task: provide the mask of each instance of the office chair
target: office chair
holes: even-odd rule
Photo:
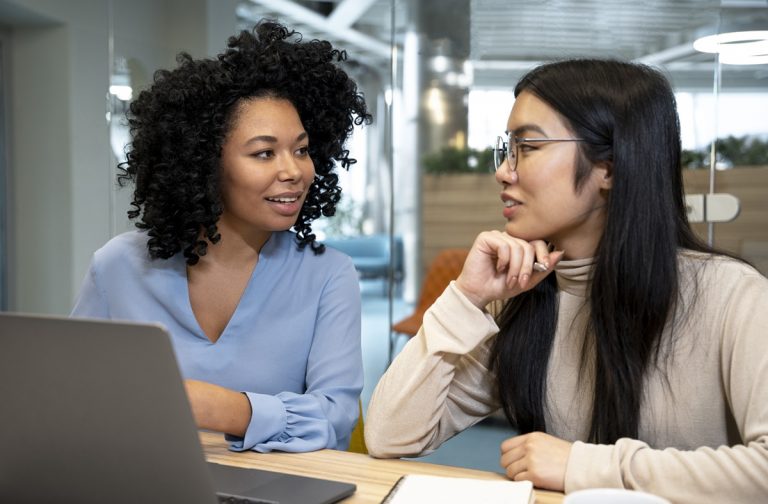
[[[452,280],[456,279],[460,273],[469,251],[469,249],[455,248],[441,250],[431,263],[424,280],[417,304],[412,314],[392,325],[392,330],[395,334],[395,339],[399,335],[404,335],[410,338],[416,334],[421,326],[424,313],[442,293]],[[393,345],[391,340],[389,360],[392,361]]]

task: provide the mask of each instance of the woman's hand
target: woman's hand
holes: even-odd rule
[[[210,383],[196,380],[186,379],[184,383],[195,421],[199,428],[213,430],[242,437],[245,433],[251,418],[250,402],[245,394]]]
[[[538,488],[556,491],[564,492],[566,467],[572,444],[559,438],[540,432],[534,432],[507,439],[501,445],[501,453],[500,464],[509,478],[516,481],[525,480],[531,481]]]
[[[501,231],[482,232],[476,239],[464,264],[463,270],[456,281],[456,285],[475,306],[482,309],[491,301],[510,298],[534,287],[553,271],[554,267],[563,256],[563,251],[549,253],[547,243],[541,240],[530,242],[513,237]],[[534,270],[534,261],[544,265],[547,269],[543,271]]]

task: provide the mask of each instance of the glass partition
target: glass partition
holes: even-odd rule
[[[231,8],[231,32],[248,27],[265,16],[284,20],[309,37],[329,38],[350,54],[348,69],[358,80],[376,119],[374,125],[355,134],[348,148],[359,161],[349,172],[340,173],[345,192],[335,217],[317,223],[318,236],[357,254],[372,254],[389,264],[389,268],[363,267],[364,290],[400,297],[408,304],[417,300],[424,270],[441,248],[468,247],[478,230],[501,227],[495,183],[486,171],[489,144],[502,128],[513,101],[512,88],[521,74],[542,61],[571,56],[595,56],[633,59],[661,67],[671,78],[678,96],[686,159],[688,192],[695,195],[727,189],[718,187],[748,166],[738,157],[734,163],[722,149],[760,149],[766,134],[759,119],[765,109],[765,65],[725,65],[715,56],[693,50],[693,40],[749,20],[752,24],[764,18],[766,7],[723,6],[719,0],[644,3],[628,2],[530,2],[512,6],[493,0],[323,2],[295,1],[290,9],[278,2],[248,0],[224,3]],[[182,49],[212,53],[216,43],[199,31],[181,29],[181,25],[211,26],[211,9],[195,10],[167,3],[164,14],[171,24],[142,21],[159,17],[139,13],[150,6],[113,0],[113,81],[127,69],[139,88],[155,68],[172,63],[174,52]],[[731,222],[697,224],[696,230],[714,244],[747,256],[761,266],[762,240],[750,222],[757,211],[753,197],[740,197],[741,215]],[[710,173],[708,148],[718,138],[717,170]],[[114,229],[119,231],[125,223],[121,212],[115,212]],[[120,134],[119,122],[112,121],[113,139]],[[118,192],[115,207],[127,204]],[[765,188],[759,179],[748,186]]]
[[[394,27],[398,57],[394,62],[403,80],[396,80],[393,120],[395,187],[395,227],[406,239],[405,277],[414,284],[405,288],[405,303],[414,303],[432,259],[446,248],[468,248],[479,231],[503,228],[498,186],[487,168],[492,140],[503,131],[514,99],[513,87],[521,75],[541,62],[570,57],[611,57],[640,61],[660,68],[670,79],[677,95],[684,152],[684,178],[690,217],[698,234],[714,246],[741,255],[768,274],[768,176],[766,153],[768,139],[768,63],[764,44],[760,58],[749,63],[695,50],[694,41],[706,35],[745,30],[768,30],[768,6],[763,2],[677,1],[634,2],[562,1],[505,2],[494,0],[425,1],[395,3],[405,20]],[[451,440],[428,460],[497,470],[494,456],[475,459],[482,448],[465,450],[460,440]],[[480,426],[458,436],[471,436],[471,444],[497,452],[496,441],[510,433]]]
[[[712,85],[710,89],[680,89],[687,117],[682,119],[687,160],[685,175],[687,192],[697,214],[695,229],[714,246],[744,257],[764,274],[768,274],[768,200],[765,195],[768,188],[768,123],[764,120],[768,111],[768,53],[764,48],[750,55],[750,48],[761,29],[764,37],[768,28],[768,6],[719,9],[717,22],[702,31],[698,48],[718,53],[702,53],[712,69]],[[720,37],[720,44],[708,47],[701,45],[705,40],[716,41]],[[703,200],[703,212],[697,205]]]
[[[7,216],[9,195],[8,186],[8,169],[7,162],[9,158],[8,148],[7,107],[8,66],[7,59],[7,53],[8,35],[4,29],[0,29],[0,312],[9,308],[8,297],[9,273],[8,268],[9,260],[8,256],[9,250],[7,246],[8,238],[8,228],[9,220]]]
[[[350,254],[358,267],[363,298],[363,344],[366,372],[363,406],[392,356],[408,338],[389,329],[415,310],[430,262],[445,248],[468,249],[478,232],[503,226],[496,183],[489,171],[491,141],[503,130],[514,99],[512,90],[520,75],[542,62],[567,57],[613,57],[640,61],[662,68],[676,89],[683,136],[685,180],[690,216],[698,233],[714,245],[742,255],[768,273],[768,184],[766,150],[768,143],[768,67],[765,63],[748,65],[694,49],[693,44],[699,37],[761,25],[766,30],[766,5],[715,0],[663,0],[651,2],[548,1],[510,2],[495,0],[363,0],[308,1],[230,0],[211,8],[212,1],[195,4],[112,1],[112,79],[116,85],[128,73],[135,91],[148,82],[154,69],[172,65],[175,53],[183,49],[195,55],[214,54],[222,48],[226,33],[249,28],[262,17],[277,18],[309,37],[328,39],[350,55],[345,68],[357,79],[374,116],[374,124],[355,133],[347,148],[359,163],[339,175],[345,192],[335,217],[317,222],[316,231],[323,241]],[[495,470],[497,441],[510,433],[504,427],[472,442],[493,444],[480,461],[444,448],[434,461]],[[115,194],[112,207],[114,233],[123,228],[127,194]],[[113,146],[120,147],[116,137],[124,134],[117,121],[126,101],[113,95]]]

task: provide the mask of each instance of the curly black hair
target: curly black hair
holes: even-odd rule
[[[325,250],[311,231],[311,222],[318,217],[334,215],[341,191],[334,169],[336,162],[346,169],[356,162],[343,147],[355,125],[372,122],[364,100],[356,84],[338,64],[347,59],[346,51],[334,49],[327,40],[303,41],[300,34],[276,22],[263,20],[250,31],[228,38],[228,48],[214,59],[194,59],[184,51],[177,56],[177,69],[155,71],[153,84],[130,105],[128,118],[132,139],[125,162],[119,164],[118,185],[134,184],[133,200],[128,215],[139,229],[147,230],[149,257],[167,259],[182,251],[188,265],[195,265],[206,252],[208,242],[217,243],[220,239],[217,222],[223,210],[220,192],[220,157],[223,143],[234,122],[238,105],[244,100],[263,97],[288,99],[294,106],[310,139],[309,154],[314,163],[316,175],[294,227],[299,248],[309,245],[316,254]]]

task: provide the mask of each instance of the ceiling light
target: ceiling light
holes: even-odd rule
[[[693,47],[698,51],[708,53],[718,53],[720,62],[727,64],[738,64],[743,65],[768,63],[768,30],[759,30],[757,31],[744,31],[723,33],[702,37],[693,42]]]
[[[750,55],[728,54],[720,54],[719,60],[721,63],[735,65],[747,65],[768,64],[768,51],[764,54],[760,55]]]
[[[131,101],[133,93],[130,72],[126,58],[117,56],[115,59],[114,64],[114,70],[111,76],[110,81],[109,92],[120,100],[125,101]]]
[[[113,84],[109,86],[109,92],[120,100],[125,101],[130,101],[132,98],[132,89],[130,85],[126,85]]]

